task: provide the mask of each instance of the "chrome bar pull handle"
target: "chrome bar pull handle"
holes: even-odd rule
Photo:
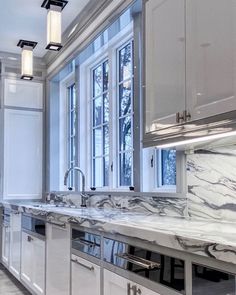
[[[127,295],[136,295],[136,286],[135,285],[131,286],[131,283],[127,283]],[[131,294],[132,291],[133,294]]]
[[[191,120],[191,116],[190,112],[189,112],[186,110],[184,110],[183,115],[183,119],[186,123],[187,122]]]
[[[79,266],[83,266],[81,267],[85,268],[90,271],[94,271],[94,267],[92,266],[90,267],[80,262],[76,259],[71,259],[71,261],[79,265]]]
[[[46,222],[49,224],[63,228],[66,228],[66,223],[60,223],[49,221]]]
[[[180,112],[177,112],[176,115],[176,123],[182,123],[184,120],[184,114],[181,115]]]
[[[159,268],[161,267],[160,263],[156,262],[155,262],[138,257],[127,253],[117,253],[116,256],[123,259],[128,261],[129,262],[139,266],[145,269],[150,269]]]

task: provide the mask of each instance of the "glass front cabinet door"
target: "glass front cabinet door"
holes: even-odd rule
[[[200,265],[196,264],[192,264],[192,295],[201,295],[205,294],[210,295],[235,295],[236,293],[235,282],[235,275],[215,269]]]

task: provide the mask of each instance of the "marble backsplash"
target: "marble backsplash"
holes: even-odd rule
[[[110,209],[113,208],[117,209],[130,210],[133,212],[137,212],[150,214],[154,213],[163,216],[183,217],[187,215],[187,202],[186,198],[159,197],[157,196],[143,196],[140,194],[135,195],[135,194],[127,196],[123,193],[120,195],[105,195],[98,194],[90,195],[87,203],[89,207]],[[76,194],[60,193],[52,193],[50,198],[52,201],[55,200],[55,196],[57,196],[56,201],[61,201],[70,205],[74,205],[79,206],[81,202],[80,196]]]
[[[163,216],[185,217],[193,219],[208,219],[229,222],[236,222],[236,146],[225,147],[210,149],[203,149],[195,151],[194,154],[187,155],[187,184],[188,188],[186,198],[160,197],[147,194],[135,193],[127,195],[125,193],[117,194],[94,194],[89,196],[88,206],[96,208],[100,208],[111,209],[109,208],[121,209],[150,214],[154,213]],[[74,205],[79,206],[81,202],[79,195],[74,194],[68,193],[59,193],[59,200],[70,205]],[[53,201],[53,193],[51,198]]]
[[[195,153],[187,156],[187,176],[188,192],[187,196],[188,202],[188,215],[192,218],[197,218],[212,219],[222,221],[236,221],[236,146],[224,147],[207,150],[207,149],[195,151]]]

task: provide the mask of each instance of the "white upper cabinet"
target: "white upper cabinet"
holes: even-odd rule
[[[186,132],[189,128],[194,129],[194,121],[207,118],[210,124],[222,120],[218,115],[236,110],[236,0],[148,0],[145,4],[145,100],[145,130],[146,136],[143,141],[147,144],[153,137],[149,133],[163,138],[168,134],[173,134],[181,131]],[[200,120],[198,127],[202,124]],[[190,125],[184,124],[190,122]]]
[[[182,120],[176,120],[176,115],[178,112],[182,113],[185,108],[185,31],[185,0],[148,0],[145,6],[145,37],[146,41],[145,52],[145,58],[146,72],[145,70],[146,98],[145,110],[146,124],[145,129],[146,133],[170,127],[180,122]]]
[[[29,108],[42,109],[43,107],[43,87],[42,83],[32,82],[20,80],[9,79],[5,79],[4,86],[4,106],[17,107]]]
[[[43,116],[42,112],[36,111],[31,111],[8,109],[4,109],[4,176],[3,185],[4,183],[3,193],[4,199],[15,199],[19,198],[26,199],[38,199],[42,198],[42,167],[43,155],[42,157],[43,145],[42,141],[43,139]]]
[[[192,0],[187,2],[187,80],[187,108],[191,114],[191,120],[199,119],[234,110],[236,109],[236,16],[236,0]]]

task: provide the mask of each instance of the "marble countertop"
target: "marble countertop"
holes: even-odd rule
[[[121,210],[119,209],[109,209],[81,208],[77,209],[44,205],[33,203],[11,202],[2,202],[3,206],[22,212],[43,216],[46,216],[47,220],[58,222],[72,222],[84,227],[91,228],[104,232],[115,233],[135,238],[158,245],[170,248],[213,258],[223,261],[236,264],[236,223],[223,223],[211,221],[195,220],[190,220],[183,218],[162,216],[154,214],[147,214]]]

